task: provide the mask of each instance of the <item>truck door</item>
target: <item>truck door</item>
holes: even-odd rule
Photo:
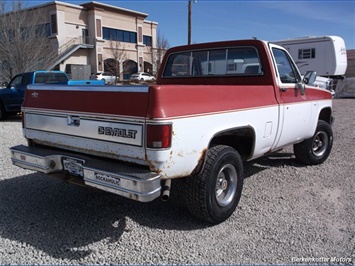
[[[30,77],[27,75],[23,74],[19,74],[14,77],[7,86],[6,89],[7,93],[3,100],[7,110],[10,111],[16,111],[20,110],[24,97],[25,90],[26,86],[30,81]]]
[[[296,140],[300,140],[305,138],[305,136],[309,137],[310,126],[312,114],[312,102],[307,99],[307,93],[304,89],[304,84],[302,84],[302,79],[297,67],[287,51],[277,46],[269,45],[274,58],[275,71],[277,76],[276,79],[277,85],[276,92],[280,107],[280,116],[277,136],[274,143],[273,148],[283,147],[284,146],[294,142]]]

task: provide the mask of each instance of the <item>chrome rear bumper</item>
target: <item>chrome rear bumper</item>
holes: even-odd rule
[[[145,169],[125,165],[116,161],[111,161],[103,159],[99,159],[79,154],[63,151],[54,150],[40,147],[31,147],[21,145],[10,148],[12,164],[22,168],[36,171],[55,176],[62,175],[65,180],[67,175],[77,177],[83,180],[85,185],[93,187],[141,202],[149,202],[159,197],[161,193],[161,182],[160,175],[156,173],[150,172]]]

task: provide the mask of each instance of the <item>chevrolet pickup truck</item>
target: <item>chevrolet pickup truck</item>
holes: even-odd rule
[[[301,79],[300,73],[288,52],[280,46],[261,40],[239,40],[188,45],[169,49],[164,58],[155,83],[148,86],[112,86],[106,87],[64,86],[29,86],[22,106],[24,135],[29,144],[11,147],[11,158],[14,165],[62,178],[67,181],[93,187],[141,202],[148,202],[160,197],[165,201],[169,198],[170,190],[180,191],[181,200],[193,216],[209,223],[216,224],[222,222],[231,216],[240,200],[243,186],[243,163],[279,150],[288,145],[293,145],[296,159],[305,164],[314,165],[323,163],[330,154],[333,142],[332,123],[332,95],[328,91],[307,85],[308,79]]]

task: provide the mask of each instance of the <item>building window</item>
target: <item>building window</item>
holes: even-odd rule
[[[115,29],[103,27],[103,39],[108,40],[124,42],[131,43],[137,43],[137,33],[135,32],[126,31],[122,30]]]
[[[57,19],[56,14],[52,14],[51,17],[51,33],[53,34],[57,34]]]
[[[109,40],[113,40],[116,41],[117,40],[117,36],[116,31],[117,30],[111,29],[109,31]]]
[[[117,41],[123,42],[124,40],[123,31],[118,31],[117,34]]]
[[[153,37],[149,36],[144,35],[143,38],[143,44],[145,44],[147,46],[152,46],[152,38]]]
[[[35,30],[36,32],[36,37],[49,37],[51,34],[50,24],[48,23],[44,24],[37,25]]]
[[[298,59],[306,59],[315,58],[315,48],[310,48],[312,49],[299,49],[298,54]]]
[[[27,40],[31,38],[40,38],[49,37],[50,35],[51,30],[50,27],[50,23],[45,23],[47,24],[40,24],[35,26],[31,26],[25,27],[20,28],[19,36],[21,39],[22,40]],[[18,32],[11,30],[13,31],[9,31],[9,38],[12,42],[13,41],[15,36],[14,34]]]
[[[96,23],[97,37],[101,37],[102,36],[101,29],[101,20],[100,19],[96,19]]]
[[[131,32],[130,35],[130,39],[132,43],[137,43],[137,34],[135,32]]]

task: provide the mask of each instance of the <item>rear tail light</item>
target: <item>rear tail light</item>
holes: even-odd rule
[[[147,148],[167,148],[171,147],[172,129],[172,125],[170,124],[166,124],[162,125],[147,125]]]

